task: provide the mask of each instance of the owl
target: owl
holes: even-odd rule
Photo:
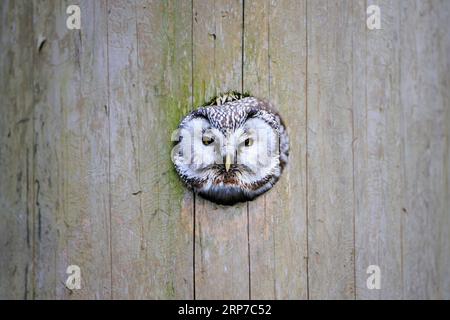
[[[172,160],[176,170],[185,185],[204,198],[221,205],[233,205],[239,202],[250,201],[267,191],[277,182],[288,160],[289,146],[287,131],[279,114],[274,111],[270,103],[246,94],[235,92],[229,92],[215,97],[209,102],[188,114],[182,119],[176,132],[172,138],[175,143],[172,152]]]

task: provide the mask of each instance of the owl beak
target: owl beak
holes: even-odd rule
[[[230,168],[231,164],[231,157],[229,153],[227,153],[225,159],[225,166],[226,172],[228,172]]]

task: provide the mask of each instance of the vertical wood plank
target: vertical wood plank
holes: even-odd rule
[[[0,167],[1,171],[0,188],[0,299],[30,299],[33,294],[32,270],[33,236],[33,210],[29,200],[33,198],[33,100],[33,86],[32,77],[34,48],[31,15],[32,17],[32,3],[23,1],[3,1],[0,5],[0,101]]]
[[[269,21],[270,83],[270,99],[277,107],[287,126],[290,139],[290,160],[278,185],[278,192],[271,195],[272,200],[266,201],[267,208],[279,216],[275,218],[275,258],[279,261],[275,265],[276,291],[275,299],[307,299],[307,229],[306,208],[307,204],[306,183],[306,132],[307,128],[306,117],[307,42],[306,13],[306,1],[271,1]]]
[[[192,99],[192,1],[182,1],[139,1],[136,5],[137,18],[138,88],[139,97],[137,126],[138,142],[139,183],[140,187],[136,196],[140,198],[141,224],[144,240],[141,244],[141,249],[145,255],[145,265],[141,266],[142,279],[140,285],[146,288],[145,297],[157,299],[193,299],[193,195],[183,187],[173,167],[170,157],[172,143],[170,139],[182,116],[186,114],[191,107]]]
[[[356,299],[397,299],[402,298],[401,246],[401,219],[403,204],[403,126],[403,121],[399,98],[400,94],[399,73],[399,7],[397,2],[388,1],[353,2],[355,18],[353,26],[353,95],[354,155],[355,211]],[[366,7],[373,4],[379,5],[381,11],[382,25],[380,30],[369,30],[366,26]],[[380,290],[368,290],[366,282],[368,277],[367,268],[372,264],[380,267],[382,283]]]
[[[439,24],[440,28],[439,33],[441,41],[439,48],[439,60],[441,64],[440,71],[440,90],[442,97],[445,111],[444,115],[445,119],[445,141],[443,159],[443,169],[444,183],[440,192],[443,198],[443,203],[442,220],[439,226],[440,228],[440,249],[438,257],[439,269],[439,293],[441,298],[450,300],[450,278],[448,270],[450,270],[450,197],[450,105],[450,92],[445,89],[450,87],[450,29],[448,23],[450,20],[450,3],[445,1],[441,1],[439,11]]]
[[[61,69],[63,81],[60,90],[60,101],[63,118],[62,134],[63,142],[61,158],[63,162],[63,174],[62,188],[64,203],[58,210],[63,212],[58,232],[57,273],[56,293],[58,298],[71,299],[105,299],[111,297],[111,254],[109,244],[110,223],[109,218],[109,141],[107,47],[107,14],[106,1],[98,1],[94,2],[86,0],[79,3],[81,14],[81,30],[69,30],[65,27],[66,9],[71,3],[61,1],[61,8],[55,17],[57,30],[65,35],[58,44],[64,46],[68,53],[67,60]],[[69,290],[63,285],[67,276],[66,271],[69,265],[78,265],[81,270],[81,290]]]
[[[34,72],[35,94],[35,180],[35,264],[36,298],[70,298],[81,299],[110,297],[109,202],[108,171],[108,139],[106,41],[106,11],[105,2],[92,3],[87,1],[79,4],[83,14],[81,31],[67,29],[66,22],[68,2],[61,2],[56,5],[46,2],[35,3],[34,12],[36,21],[35,42],[38,53]],[[82,289],[72,291],[65,288],[66,270],[69,265],[78,265],[81,269]]]
[[[170,134],[183,114],[189,109],[190,98],[191,66],[190,44],[191,10],[190,2],[128,1],[110,1],[109,30],[110,113],[111,129],[111,187],[113,298],[189,298],[193,296],[192,227],[192,199],[186,194],[174,172],[170,158],[171,141]]]
[[[116,299],[130,299],[144,297],[146,289],[145,281],[146,277],[142,271],[145,265],[145,237],[143,225],[143,214],[139,197],[139,167],[138,114],[139,102],[137,87],[138,79],[137,48],[136,9],[134,1],[108,1],[108,54],[109,88],[110,154],[111,245],[112,259],[112,297]]]
[[[309,298],[314,299],[354,299],[354,227],[352,144],[352,28],[352,1],[321,1],[307,2],[308,38],[307,141],[308,225],[308,253]]]
[[[195,210],[195,282],[196,298],[203,299],[249,299],[248,229],[247,204],[240,204],[232,207],[218,206],[197,196]],[[229,90],[240,90],[242,86],[242,34],[243,2],[238,0],[228,1],[221,0],[207,1],[194,0],[193,20],[193,78],[194,106],[197,106],[214,95]]]
[[[403,108],[405,125],[405,148],[404,152],[406,193],[406,203],[403,218],[403,272],[404,298],[425,299],[448,299],[450,294],[449,275],[449,201],[449,110],[450,106],[449,99],[450,68],[449,61],[449,30],[448,23],[450,7],[448,1],[401,1],[401,103]]]
[[[283,116],[290,136],[290,159],[281,179],[271,191],[249,204],[251,287],[251,298],[290,299],[307,299],[307,280],[306,259],[307,255],[306,212],[306,90],[306,1],[245,1],[244,68],[244,89],[262,98],[269,99]]]
[[[65,27],[64,12],[61,3],[53,7],[48,1],[34,3],[33,11],[34,29],[34,42],[36,53],[34,68],[34,144],[33,148],[34,158],[34,177],[33,182],[35,191],[33,200],[34,220],[34,273],[35,290],[33,297],[39,299],[56,299],[56,287],[64,284],[57,277],[58,234],[64,217],[63,206],[64,162],[63,158],[64,134],[64,111],[62,101],[65,97],[63,87],[68,85],[73,72],[71,58],[72,54],[67,46],[70,40]]]
[[[274,211],[266,208],[266,202],[272,198],[267,193],[248,204],[249,216],[249,235],[250,279],[250,299],[257,299],[274,299],[277,293],[277,279],[276,274],[275,242],[276,236],[274,232],[275,219],[277,215]],[[243,75],[244,79],[243,90],[260,98],[270,100],[270,96],[269,39],[269,23],[270,5],[269,1],[252,1],[246,0],[244,8],[244,40],[243,44],[244,56]]]

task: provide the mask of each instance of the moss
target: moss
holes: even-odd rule
[[[191,56],[185,52],[192,52],[192,43],[186,40],[186,21],[191,21],[185,17],[185,13],[181,2],[175,1],[165,1],[163,4],[163,24],[161,36],[164,44],[163,51],[162,71],[158,87],[161,88],[161,106],[159,111],[159,115],[162,120],[160,124],[160,132],[164,132],[166,139],[166,145],[169,146],[166,150],[165,161],[170,164],[170,168],[167,172],[165,179],[170,189],[170,208],[175,205],[182,204],[182,198],[186,190],[178,176],[172,163],[170,156],[171,149],[173,145],[171,138],[172,133],[176,130],[182,118],[194,108],[198,106],[214,104],[218,96],[222,98],[224,94],[218,94],[213,86],[208,85],[203,79],[200,85],[194,86],[198,89],[193,91],[191,61]],[[224,93],[236,96],[236,98],[242,98],[251,95],[247,92],[243,93],[231,90]]]
[[[205,103],[204,102],[203,106],[213,105],[217,105],[217,100],[223,99],[222,98],[226,97],[227,101],[239,100],[240,99],[251,96],[249,92],[240,93],[240,92],[233,90],[231,90],[226,92],[218,94],[213,97]]]
[[[186,32],[186,27],[183,22],[183,9],[178,1],[164,1],[162,37],[164,39],[162,72],[160,80],[160,87],[165,89],[161,99],[160,117],[165,120],[161,123],[161,132],[164,132],[166,138],[165,145],[169,146],[166,150],[166,161],[170,164],[170,168],[167,173],[167,181],[170,188],[171,197],[170,201],[181,205],[183,196],[185,190],[172,164],[170,154],[172,147],[171,135],[177,127],[183,116],[187,114],[191,108],[191,69],[190,64],[191,58],[183,53],[186,52],[191,52],[190,44],[186,44],[183,37]]]
[[[168,281],[170,282],[166,283],[166,288],[165,292],[166,298],[170,299],[171,298],[175,298],[175,289],[174,285],[172,281]]]
[[[171,156],[171,152],[173,144],[171,137],[172,133],[177,127],[180,120],[184,114],[183,108],[178,108],[178,103],[174,103],[173,101],[169,101],[166,105],[167,111],[165,116],[167,127],[162,129],[165,131],[166,140],[165,145],[169,147],[166,150],[166,155],[165,160],[170,164],[169,169],[167,173],[167,181],[171,190],[170,193],[171,195],[176,197],[176,203],[181,203],[184,192],[184,188],[182,183],[178,176],[172,163]]]

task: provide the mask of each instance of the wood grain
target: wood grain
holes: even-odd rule
[[[450,299],[450,92],[450,2],[442,0],[339,0],[191,0],[124,0],[80,1],[82,30],[68,30],[66,24],[68,0],[54,1],[0,1],[0,298],[5,299],[369,299]],[[229,90],[246,90],[273,103],[285,120],[290,138],[290,161],[278,184],[258,200],[229,207],[219,206],[195,196],[180,183],[170,159],[171,135],[182,116],[217,93]],[[65,286],[67,266],[74,264],[81,267],[82,290],[69,290]],[[381,30],[367,30],[367,5],[375,4],[381,8]],[[381,269],[381,290],[367,289],[367,266],[378,265]]]
[[[32,24],[29,18],[32,13],[32,4],[27,2],[5,1],[0,7],[1,20],[0,33],[0,129],[0,166],[1,170],[0,189],[0,298],[7,299],[28,299],[33,297],[34,286],[33,279],[33,208],[32,204],[33,194],[33,150],[32,146],[33,136],[33,80],[32,73],[34,49],[33,44]]]
[[[141,245],[145,258],[140,268],[143,276],[139,285],[147,288],[144,297],[156,299],[193,299],[193,195],[183,187],[171,163],[170,154],[173,143],[170,139],[181,118],[191,107],[192,88],[191,84],[192,74],[192,5],[190,1],[139,1],[136,5],[137,18],[138,60],[138,111],[137,125],[139,177],[139,189],[136,197],[140,198],[141,214],[140,228],[145,240]]]
[[[219,206],[200,198],[196,196],[195,209],[195,285],[196,299],[249,299],[249,273],[247,204],[241,204],[231,207]],[[243,16],[242,1],[194,1],[193,14],[193,77],[194,107],[221,92],[241,89],[242,83],[242,28]]]
[[[113,299],[145,297],[147,276],[142,271],[145,261],[145,232],[142,208],[139,195],[134,195],[141,190],[139,182],[139,166],[138,113],[139,103],[138,86],[138,53],[136,16],[137,12],[134,1],[108,1],[108,59],[109,81],[109,102],[108,107],[110,126],[110,187],[112,271]]]
[[[352,126],[352,40],[351,29],[353,18],[352,1],[307,1],[308,17],[308,29],[307,140],[308,236],[308,256],[309,298],[314,299],[354,299],[354,220],[352,148],[353,137]]]
[[[382,28],[378,30],[369,30],[364,23],[367,18],[364,1],[353,2],[353,10],[355,17],[353,28],[353,115],[354,139],[353,143],[354,161],[354,189],[355,205],[356,299],[398,299],[402,297],[401,242],[401,218],[404,206],[403,159],[403,116],[400,104],[400,67],[399,60],[400,44],[398,40],[400,34],[399,7],[397,2],[387,1],[370,1],[367,5],[376,4],[382,8]],[[380,266],[381,276],[381,290],[369,290],[366,283],[369,276],[366,269],[371,265]]]
[[[57,286],[62,285],[65,279],[56,279],[59,273],[57,268],[59,248],[59,242],[65,239],[57,237],[64,223],[64,177],[65,135],[64,131],[65,115],[68,111],[63,108],[63,99],[71,99],[64,94],[74,71],[71,52],[67,48],[70,37],[67,33],[64,25],[65,21],[60,16],[63,12],[62,6],[53,6],[46,2],[34,3],[33,10],[33,16],[36,21],[34,28],[34,47],[36,54],[33,66],[34,94],[34,140],[33,144],[34,162],[33,184],[34,190],[33,208],[34,212],[34,228],[33,237],[34,241],[33,272],[35,287],[34,298],[41,299],[55,299]]]
[[[401,102],[404,115],[404,131],[405,139],[404,154],[405,208],[403,219],[403,289],[405,298],[431,299],[449,299],[449,247],[450,243],[449,230],[449,208],[448,204],[449,192],[449,90],[449,29],[448,25],[449,11],[449,3],[444,1],[403,1],[400,8],[402,32],[400,37],[401,43]]]
[[[62,97],[61,106],[64,124],[62,128],[63,145],[62,158],[64,171],[62,180],[63,204],[61,209],[63,213],[62,221],[58,223],[57,281],[56,294],[58,298],[87,299],[100,299],[111,298],[111,276],[109,238],[110,225],[109,216],[109,125],[107,107],[108,102],[107,63],[107,26],[105,2],[84,1],[80,3],[80,8],[84,12],[81,31],[67,30],[64,17],[57,25],[58,29],[66,30],[67,49],[70,53],[67,59],[65,70],[68,74],[60,93]],[[81,268],[82,290],[69,290],[63,285],[68,276],[65,271],[69,265],[77,265]],[[69,3],[63,3],[59,11],[64,12]]]
[[[35,4],[34,13],[39,21],[35,27],[35,41],[36,62],[34,66],[34,174],[34,210],[35,266],[34,275],[36,283],[35,298],[110,298],[110,282],[109,219],[108,156],[108,120],[105,108],[107,101],[106,19],[94,19],[97,11],[100,17],[105,17],[106,9],[101,2],[93,3],[86,1],[79,5],[87,12],[83,32],[66,29],[65,10],[69,4],[64,1],[53,7],[47,2]],[[82,290],[72,291],[65,288],[66,270],[69,265],[77,265],[81,268]]]
[[[113,276],[113,298],[191,298],[193,294],[192,198],[182,187],[174,172],[170,159],[171,142],[170,137],[182,115],[189,109],[190,102],[191,60],[191,19],[189,2],[128,1],[110,1],[109,6],[109,82],[110,116],[111,200],[112,232],[111,236]],[[143,67],[154,69],[154,73],[145,71]]]
[[[306,1],[245,1],[244,50],[244,89],[259,97],[269,99],[283,116],[290,136],[290,161],[281,179],[271,191],[249,204],[249,224],[251,287],[251,297],[257,299],[307,299],[306,193],[306,96],[305,92],[306,84]]]

